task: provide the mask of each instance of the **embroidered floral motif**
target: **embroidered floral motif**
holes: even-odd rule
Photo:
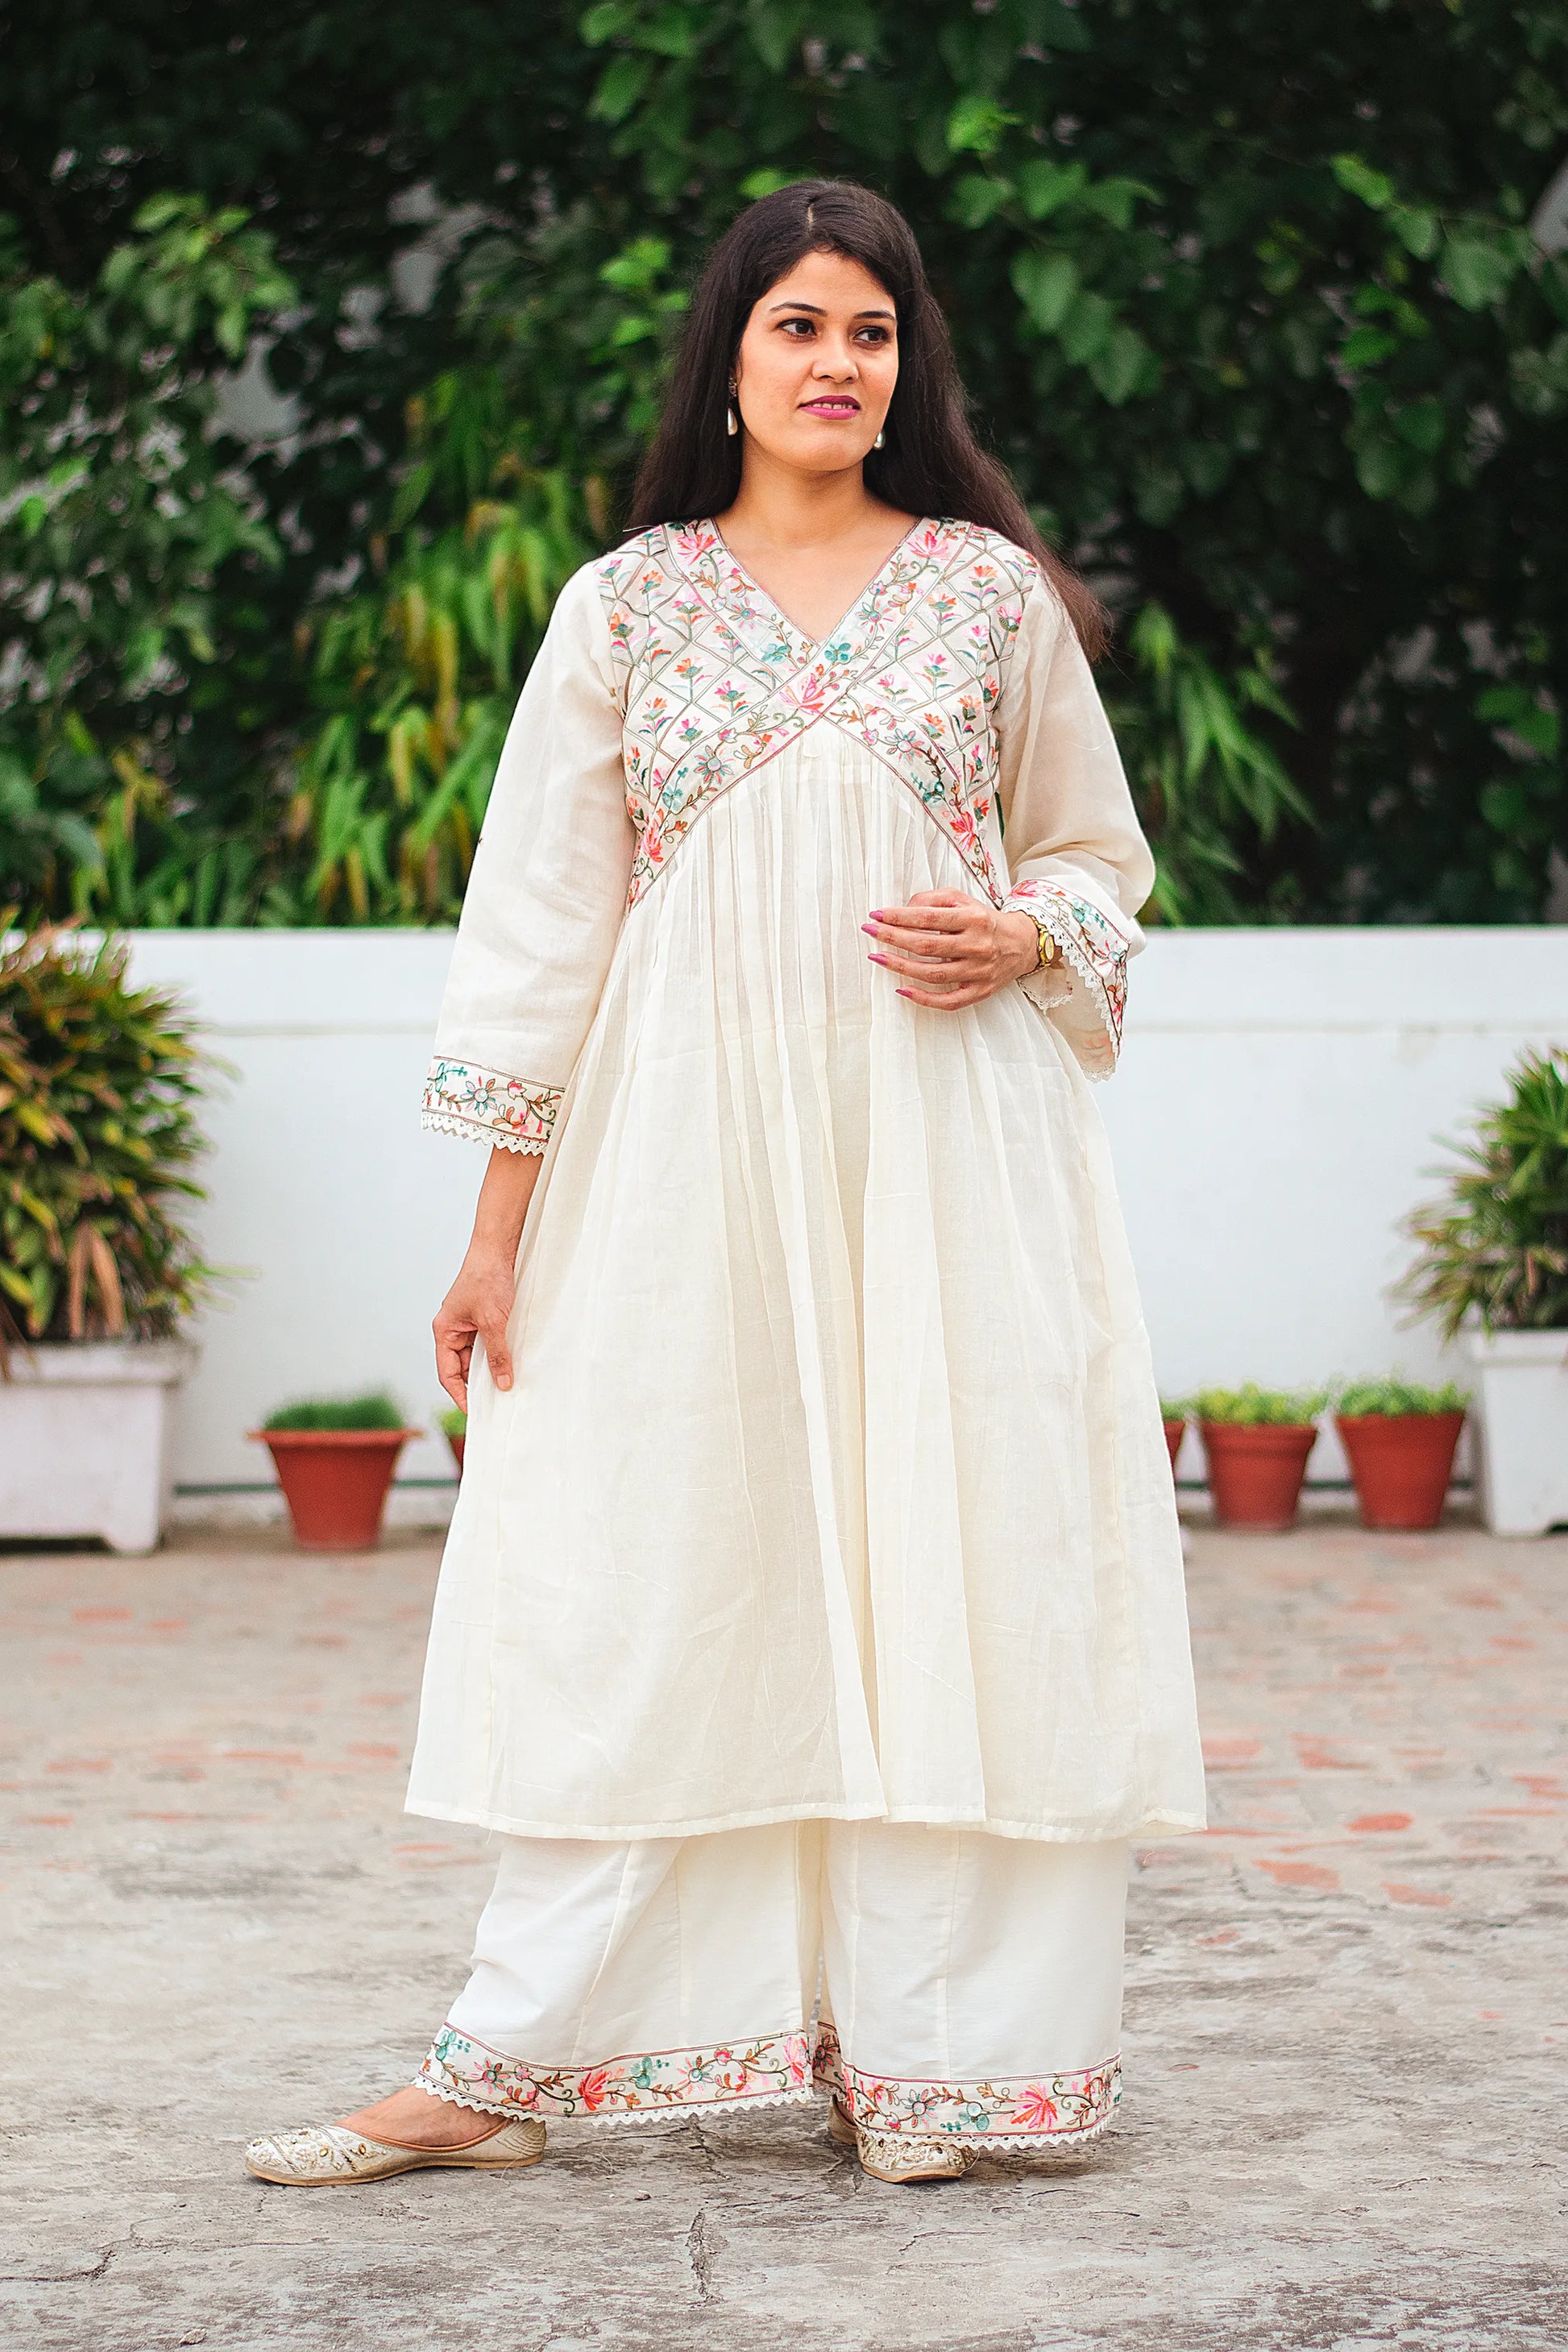
[[[431,1065],[422,1102],[421,1125],[433,1130],[465,1136],[519,1153],[542,1153],[549,1139],[563,1088],[534,1084],[477,1066],[437,1055]]]
[[[882,2076],[858,2068],[844,2058],[835,2028],[824,2024],[818,2031],[814,2069],[817,2082],[831,2092],[853,2122],[876,2130],[927,2136],[964,2135],[1058,2146],[1097,2136],[1109,2122],[1121,2094],[1120,2058],[1114,2057],[1094,2067],[1037,2079],[1016,2078],[964,2084]]]
[[[1114,1066],[1120,1048],[1127,993],[1127,940],[1100,908],[1051,877],[1019,881],[1008,894],[1007,906],[1027,912],[1056,939],[1068,965],[1085,987],[1100,1015],[1103,1037],[1075,1037],[1075,1044],[1090,1075],[1107,1074]]]
[[[679,2107],[728,2105],[810,2095],[813,2036],[804,2029],[719,2047],[669,2051],[617,2057],[590,2068],[540,2066],[501,2055],[447,2025],[437,2036],[416,2079],[436,2094],[497,2113],[526,2112],[562,2116],[626,2114]]]
[[[878,2131],[1058,2146],[1086,2140],[1106,2127],[1120,2095],[1120,2060],[1062,2075],[960,2084],[870,2074],[844,2060],[836,2029],[826,2024],[714,2047],[622,2055],[591,2067],[544,2066],[501,2055],[448,2025],[440,2032],[416,2079],[436,2095],[497,2114],[614,2118],[690,2107],[736,2107],[809,2098],[813,2084],[830,2092],[852,2120]]]
[[[711,522],[657,527],[602,560],[598,574],[622,687],[627,806],[638,836],[626,903],[636,903],[710,802],[822,719],[841,727],[895,771],[948,834],[982,891],[997,906],[1006,895],[998,834],[982,829],[996,801],[997,748],[992,719],[1035,570],[1029,559],[1000,536],[968,523],[926,520],[910,531],[829,637],[816,645],[793,626],[737,563]]]

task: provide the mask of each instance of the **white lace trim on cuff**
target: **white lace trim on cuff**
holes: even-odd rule
[[[1100,907],[1052,879],[1024,880],[1015,885],[1005,903],[1008,909],[1025,912],[1057,940],[1068,971],[1086,996],[1096,1018],[1089,1026],[1064,1023],[1064,1033],[1088,1076],[1100,1079],[1112,1074],[1119,1055],[1126,1003],[1128,942]],[[1021,984],[1047,1010],[1066,1001],[1066,993],[1047,970],[1025,975]]]

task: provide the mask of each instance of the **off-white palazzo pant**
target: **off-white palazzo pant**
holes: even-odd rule
[[[504,2116],[632,2117],[805,2101],[824,2086],[854,2120],[879,2128],[1042,2147],[1084,2141],[1105,2127],[1118,2095],[1127,1843],[1033,1842],[964,1829],[867,1822],[803,1822],[636,1843],[506,1837],[495,1889],[479,1925],[472,1973],[417,2078],[435,2095]]]

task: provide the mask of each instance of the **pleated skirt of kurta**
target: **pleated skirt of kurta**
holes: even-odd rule
[[[812,1817],[974,1824],[1011,1836],[1094,1840],[1202,1827],[1203,1806],[1178,1530],[1150,1357],[1102,1129],[1090,1088],[1050,1021],[1016,985],[956,1014],[913,1006],[868,955],[867,913],[929,888],[973,888],[953,847],[898,777],[825,726],[720,797],[627,917],[595,1022],[568,1090],[522,1240],[510,1392],[475,1372],[465,1472],[437,1596],[409,1810],[524,1834],[645,1838]]]

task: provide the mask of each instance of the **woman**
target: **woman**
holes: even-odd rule
[[[943,324],[901,216],[862,188],[819,182],[768,195],[738,218],[709,262],[626,541],[565,587],[510,730],[465,906],[424,1108],[426,1124],[490,1146],[470,1250],[434,1326],[443,1385],[469,1412],[467,1464],[436,1604],[409,1810],[497,1830],[505,1843],[473,1969],[415,2084],[332,2126],[256,2142],[251,2170],[300,2184],[537,2160],[549,2117],[710,2112],[831,2095],[830,2130],[884,2180],[955,2177],[987,2146],[1056,2149],[1098,2134],[1116,2100],[1127,1841],[1201,1828],[1202,1791],[1173,1502],[1150,1362],[1089,1077],[1110,1073],[1151,865],[1089,669],[1100,616],[970,435]]]

